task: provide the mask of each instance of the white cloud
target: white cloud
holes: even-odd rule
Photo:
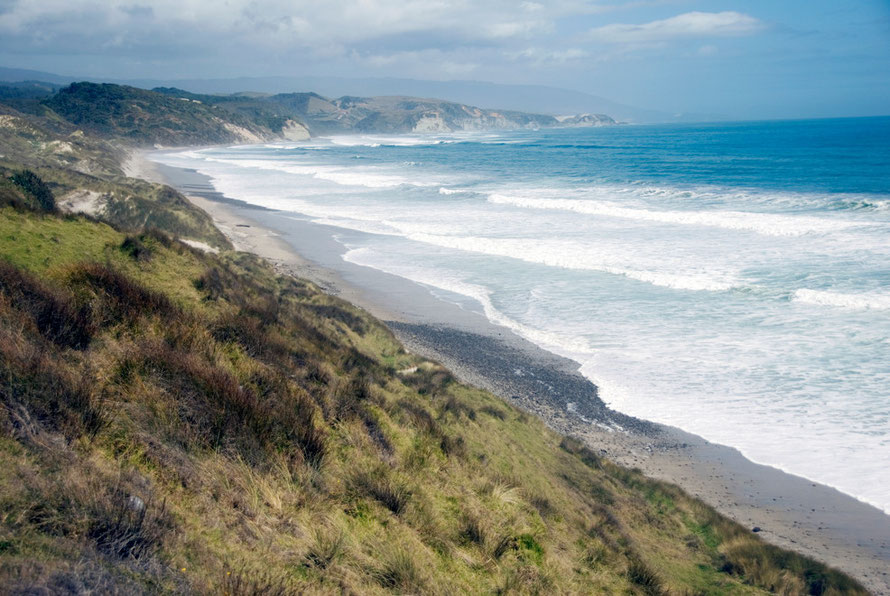
[[[487,27],[488,36],[495,39],[518,37],[526,38],[531,37],[538,33],[543,33],[553,31],[553,24],[548,21],[513,21],[495,23]]]
[[[583,10],[586,3],[576,0],[562,0],[544,4],[527,1],[518,7],[512,0],[333,0],[325,2],[314,0],[106,0],[19,0],[4,12],[0,10],[0,33],[23,34],[37,27],[99,35],[116,27],[127,28],[128,24],[145,28],[193,27],[195,31],[243,36],[251,40],[309,46],[318,43],[353,43],[389,36],[436,31],[454,34],[469,40],[497,40],[552,32],[554,19]]]
[[[362,54],[358,52],[352,52],[349,57],[356,63],[375,68],[395,68],[403,76],[414,76],[428,78],[466,76],[478,70],[480,65],[472,60],[467,56],[448,54],[435,49],[430,50],[397,52],[386,54]]]
[[[570,48],[562,50],[553,50],[537,47],[533,47],[515,52],[506,52],[505,55],[510,58],[516,60],[525,60],[537,66],[542,66],[558,64],[564,64],[572,61],[585,59],[590,56],[589,52],[579,48]]]
[[[690,12],[666,19],[654,21],[643,24],[612,24],[593,29],[589,34],[590,39],[604,43],[636,45],[651,44],[686,38],[703,38],[739,36],[752,34],[762,29],[763,25],[758,19],[739,12],[726,11],[717,13],[699,12]]]

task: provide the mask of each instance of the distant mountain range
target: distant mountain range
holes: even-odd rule
[[[246,92],[262,94],[285,94],[311,91],[326,97],[357,96],[406,96],[438,99],[491,109],[525,112],[555,116],[585,114],[607,114],[619,122],[639,123],[720,120],[728,119],[718,114],[673,114],[621,104],[598,96],[576,91],[537,85],[509,85],[475,81],[432,81],[392,78],[284,77],[249,77],[218,79],[114,79],[90,77],[65,76],[37,71],[0,67],[0,81],[39,81],[62,84],[85,80],[123,84],[146,89],[161,87],[173,87],[197,94],[232,94]]]
[[[611,117],[601,114],[583,114],[567,118],[505,110],[490,110],[443,100],[397,96],[379,97],[345,96],[332,100],[315,93],[292,93],[272,95],[249,93],[226,95],[197,94],[177,88],[161,87],[152,90],[108,83],[80,82],[61,87],[59,83],[26,81],[0,85],[0,103],[18,112],[46,118],[61,118],[70,124],[106,138],[114,138],[136,146],[179,146],[239,142],[252,143],[275,139],[304,140],[312,135],[355,133],[416,133],[556,127],[604,126],[617,124]]]
[[[565,118],[507,110],[492,110],[438,99],[398,96],[363,97],[351,96],[330,99],[315,93],[285,93],[273,95],[242,93],[231,95],[218,95],[196,94],[173,88],[155,88],[157,92],[221,107],[243,114],[256,115],[273,112],[281,117],[295,118],[305,124],[313,135],[380,132],[387,133],[417,133],[557,127],[604,126],[617,124],[612,118],[603,114],[586,114]]]

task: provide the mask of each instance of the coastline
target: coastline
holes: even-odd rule
[[[851,574],[876,594],[890,594],[890,516],[834,489],[747,460],[736,449],[712,444],[680,430],[635,419],[608,410],[596,396],[596,388],[577,372],[577,363],[554,355],[489,322],[470,301],[455,303],[437,298],[425,287],[405,279],[342,261],[340,238],[356,233],[316,224],[298,217],[253,206],[220,195],[201,174],[148,162],[141,154],[134,154],[127,168],[127,174],[175,186],[209,214],[238,250],[253,252],[271,261],[279,271],[311,280],[326,291],[358,305],[385,321],[409,350],[442,362],[462,380],[489,390],[544,419],[553,429],[583,438],[593,448],[614,461],[675,484],[745,526],[762,528],[761,536],[773,543],[808,555]]]

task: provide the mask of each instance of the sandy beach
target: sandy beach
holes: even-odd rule
[[[641,470],[653,477],[672,482],[748,528],[757,528],[764,539],[815,558],[853,575],[875,594],[890,594],[890,516],[832,488],[749,461],[733,448],[716,445],[681,430],[632,418],[608,409],[597,396],[596,387],[579,373],[577,363],[547,352],[487,320],[478,305],[467,299],[433,293],[429,288],[398,277],[342,261],[343,242],[358,232],[315,224],[295,214],[265,210],[219,194],[199,173],[156,164],[135,153],[126,166],[127,174],[175,186],[209,214],[238,250],[253,252],[271,261],[282,272],[311,280],[326,291],[362,307],[386,322],[408,349],[446,364],[461,380],[489,390],[521,408],[537,414],[558,431],[580,437],[599,452],[617,462]]]

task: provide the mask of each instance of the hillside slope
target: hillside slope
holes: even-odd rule
[[[504,130],[585,125],[607,126],[616,124],[612,118],[601,114],[561,120],[552,116],[512,111],[486,109],[444,100],[398,96],[364,97],[345,96],[335,99],[327,98],[315,93],[289,93],[266,96],[259,94],[240,94],[224,96],[200,95],[173,88],[162,88],[154,90],[173,96],[209,104],[253,118],[293,118],[305,123],[311,132],[316,135],[357,133],[411,133]]]
[[[62,210],[81,212],[101,218],[119,227],[128,229],[161,228],[189,240],[201,242],[217,248],[229,248],[229,242],[214,226],[208,215],[188,202],[184,196],[169,187],[126,177],[120,163],[129,149],[113,142],[90,135],[51,112],[43,116],[22,113],[0,102],[0,176],[5,178],[24,168],[31,170],[49,185]]]
[[[203,254],[159,233],[126,235],[102,223],[5,207],[0,211],[0,474],[0,583],[13,593],[57,592],[342,593],[537,593],[847,594],[864,592],[854,581],[819,564],[771,546],[675,488],[614,465],[488,393],[458,384],[439,366],[406,353],[382,323],[305,282],[277,275],[258,258],[239,253]]]
[[[248,143],[284,137],[295,138],[309,138],[297,122],[288,119],[274,120],[252,118],[192,99],[129,87],[109,84],[73,83],[46,100],[43,103],[69,122],[98,135],[120,139],[134,146],[168,146],[201,145],[238,142]]]

